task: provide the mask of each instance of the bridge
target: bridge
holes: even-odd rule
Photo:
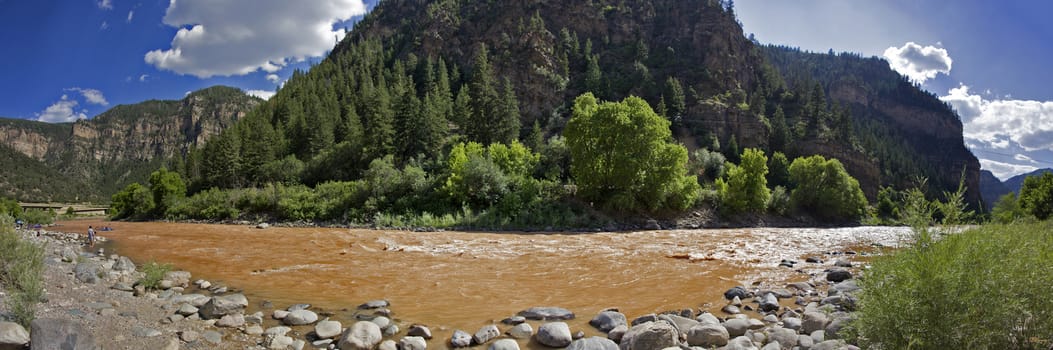
[[[71,208],[74,213],[78,215],[85,215],[89,216],[94,215],[106,215],[106,213],[109,208],[96,205],[58,203],[24,203],[20,202],[19,204],[24,211],[32,209],[46,210],[51,209],[60,214],[66,213]]]

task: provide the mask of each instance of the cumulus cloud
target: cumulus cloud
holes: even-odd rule
[[[72,91],[80,93],[83,97],[87,103],[105,106],[109,105],[109,103],[106,99],[104,95],[101,91],[94,89],[88,89],[75,87],[73,88],[64,89],[67,91]]]
[[[975,151],[985,167],[1001,178],[1005,175],[1011,176],[1036,169],[1036,165],[1053,165],[1048,161],[1053,153],[1053,101],[1015,100],[995,97],[990,99],[978,93],[972,93],[967,85],[961,85],[956,88],[950,89],[947,95],[939,98],[949,104],[958,112],[963,122],[963,135],[967,144]]]
[[[106,10],[110,10],[113,9],[112,2],[112,0],[100,0],[96,2],[98,8]]]
[[[946,49],[934,46],[922,46],[913,42],[909,42],[900,47],[889,47],[884,52],[884,57],[889,61],[890,67],[894,70],[916,82],[921,83],[929,79],[935,78],[940,73],[947,74],[951,71],[953,62]]]
[[[150,75],[147,74],[143,74],[139,76],[138,80],[141,82],[145,82],[149,79]]]
[[[100,30],[105,30],[109,28],[109,25],[107,21],[103,21],[100,26]]]
[[[133,20],[134,14],[134,10],[130,10],[127,16],[126,22],[129,23]]]
[[[42,112],[37,114],[37,120],[42,122],[53,123],[72,122],[78,120],[87,118],[86,112],[82,110],[78,112],[74,109],[80,104],[75,100],[69,99],[67,95],[62,95],[61,99],[48,107]]]
[[[344,30],[334,30],[332,25],[366,13],[366,6],[362,0],[315,0],[309,1],[261,0],[171,0],[163,22],[170,26],[180,28],[173,39],[170,48],[150,51],[145,55],[144,60],[160,69],[206,78],[214,76],[244,75],[261,70],[272,74],[290,63],[325,54],[344,34]]]
[[[276,94],[277,93],[273,91],[257,90],[247,90],[246,94],[260,98],[266,100],[268,100]]]
[[[277,83],[280,81],[280,77],[278,75],[274,74],[268,74],[266,77],[267,80],[272,82],[273,83]]]

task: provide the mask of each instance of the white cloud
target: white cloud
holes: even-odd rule
[[[974,150],[984,168],[990,170],[1000,178],[1004,178],[1036,169],[1035,165],[1050,164],[1049,160],[1053,150],[1053,101],[1014,100],[1010,99],[989,99],[979,94],[972,93],[966,84],[950,90],[947,95],[939,98],[952,106],[963,119],[963,135],[967,145]]]
[[[272,82],[273,83],[277,83],[280,81],[280,77],[278,75],[274,74],[269,74],[265,76],[267,80]]]
[[[247,90],[246,94],[260,98],[266,100],[268,100],[276,94],[277,93],[273,91],[259,90]]]
[[[71,122],[82,119],[86,119],[87,117],[84,110],[78,112],[74,109],[80,104],[75,100],[69,99],[67,95],[62,95],[61,99],[48,107],[42,112],[37,114],[37,120],[42,122],[53,123]]]
[[[107,21],[103,21],[100,26],[100,30],[105,30],[109,28],[109,25]]]
[[[93,104],[104,106],[110,105],[101,91],[94,89],[88,89],[75,87],[73,88],[64,89],[67,91],[72,91],[80,93],[83,97],[88,103]]]
[[[998,178],[1004,181],[1016,175],[1028,173],[1038,169],[1037,167],[1029,165],[1014,164],[985,159],[980,158],[981,168],[990,171]]]
[[[303,2],[279,0],[171,0],[164,19],[165,24],[179,28],[168,49],[149,51],[143,59],[160,69],[206,78],[214,76],[243,75],[261,70],[271,73],[278,71],[289,63],[323,55],[345,34],[342,29],[334,30],[332,25],[366,13],[366,7],[362,0],[315,0]]]
[[[112,0],[100,0],[96,3],[99,9],[109,10],[113,9],[112,2]]]
[[[150,75],[147,74],[143,74],[139,76],[138,80],[141,82],[145,82],[149,79]]]
[[[130,10],[127,16],[126,22],[129,23],[133,20],[134,14],[134,10]]]
[[[884,57],[889,61],[890,67],[894,70],[916,82],[921,83],[929,79],[935,78],[940,73],[947,74],[951,71],[953,62],[946,49],[934,46],[922,46],[913,42],[909,42],[900,47],[889,47],[884,52]]]

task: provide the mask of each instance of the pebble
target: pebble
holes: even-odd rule
[[[513,338],[518,339],[529,339],[533,334],[533,330],[532,326],[528,323],[521,323],[514,326],[505,333]]]
[[[186,330],[188,331],[183,331],[179,332],[179,339],[185,342],[191,342],[195,341],[199,339],[200,335],[198,332],[190,330]]]
[[[459,330],[455,330],[451,337],[450,343],[452,347],[456,348],[467,347],[471,345],[472,341],[472,336],[466,332]]]
[[[423,325],[419,325],[415,324],[416,325],[411,325],[407,332],[407,336],[418,336],[428,340],[432,339],[432,335],[431,331],[427,326]]]
[[[480,328],[473,336],[473,341],[477,344],[484,344],[493,339],[501,335],[500,331],[496,325],[488,325]]]

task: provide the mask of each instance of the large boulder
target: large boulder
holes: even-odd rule
[[[769,312],[778,310],[780,306],[777,297],[772,293],[766,293],[759,301],[759,309],[765,312]]]
[[[176,286],[188,287],[190,283],[191,273],[187,271],[169,271],[164,274],[163,280],[171,281]]]
[[[776,327],[766,331],[767,339],[771,342],[778,342],[781,348],[785,350],[791,349],[797,345],[798,335],[796,331],[786,328]]]
[[[303,309],[290,312],[286,317],[282,319],[283,323],[287,325],[293,326],[308,325],[313,323],[318,320],[318,315],[312,311]]]
[[[700,322],[693,319],[688,318],[677,315],[667,314],[657,316],[659,320],[665,321],[673,325],[678,331],[681,335],[685,334],[691,328],[700,323]]]
[[[74,268],[74,272],[75,278],[79,281],[83,283],[89,283],[93,284],[99,282],[99,270],[97,265],[93,263],[89,262],[82,262],[77,264]]]
[[[744,287],[740,286],[736,286],[727,290],[724,294],[724,297],[728,300],[732,300],[736,298],[736,297],[740,299],[745,299],[749,297],[749,293]]]
[[[400,339],[399,344],[399,348],[403,350],[427,350],[427,343],[425,339],[421,337],[415,336],[407,336]]]
[[[756,346],[748,337],[744,336],[739,336],[729,341],[728,345],[723,348],[723,350],[759,350]]]
[[[216,296],[209,299],[209,301],[200,307],[199,312],[200,316],[205,319],[218,319],[225,315],[239,313],[243,313],[248,304],[247,298],[242,294],[232,294],[224,296]]]
[[[31,337],[31,349],[84,349],[95,350],[97,347],[93,335],[89,332],[81,325],[72,321],[56,319],[37,319],[31,322],[31,329],[30,333]]]
[[[802,321],[802,329],[804,334],[810,334],[819,330],[824,330],[829,323],[829,319],[825,313],[816,311],[809,311],[804,313]]]
[[[517,339],[529,339],[533,334],[533,330],[532,326],[528,323],[521,323],[514,326],[505,333],[511,337]]]
[[[616,311],[603,311],[596,315],[589,323],[592,326],[603,332],[608,332],[619,325],[629,325],[625,315]]]
[[[11,322],[0,322],[0,350],[13,350],[22,349],[24,345],[30,341],[29,333],[19,324]]]
[[[132,262],[130,258],[121,255],[111,268],[114,270],[123,273],[127,273],[134,272],[137,266]]]
[[[473,336],[473,341],[477,344],[481,345],[491,340],[500,336],[501,332],[496,325],[488,325],[480,328]]]
[[[337,337],[341,333],[342,329],[342,324],[338,321],[332,321],[328,319],[318,322],[315,326],[315,332],[318,338],[323,339],[329,339]]]
[[[432,339],[432,334],[428,326],[423,325],[419,325],[415,324],[410,326],[407,332],[407,336],[418,336],[428,340]]]
[[[230,314],[222,316],[215,324],[217,327],[221,327],[232,328],[244,326],[246,322],[243,314],[238,313],[236,314]]]
[[[488,350],[521,350],[518,344],[514,339],[505,339],[501,339],[496,341],[489,346]]]
[[[366,321],[359,321],[346,330],[342,335],[338,344],[338,347],[343,350],[371,350],[381,342],[382,336],[380,328],[374,323]]]
[[[833,268],[827,272],[826,279],[831,282],[838,283],[852,278],[852,274],[848,270],[841,268]]]
[[[745,335],[750,328],[750,324],[748,320],[737,318],[726,320],[726,322],[723,325],[729,334],[730,337],[737,337]]]
[[[600,337],[590,337],[576,340],[571,343],[567,350],[619,350],[618,344],[609,339]]]
[[[566,309],[558,307],[533,307],[529,309],[521,311],[517,314],[531,320],[569,320],[575,318],[575,314],[572,312]]]
[[[450,345],[454,348],[461,348],[471,346],[472,342],[472,335],[468,334],[468,333],[461,330],[455,330],[451,337],[450,341]]]
[[[622,338],[620,346],[620,350],[638,350],[661,349],[678,346],[679,333],[673,325],[665,322],[646,322],[634,326],[626,332]]]
[[[730,339],[729,332],[722,326],[718,324],[699,324],[692,327],[686,331],[686,335],[688,345],[693,346],[700,346],[706,348],[719,347],[727,345]]]
[[[551,347],[558,348],[566,347],[571,344],[573,338],[568,325],[563,322],[551,322],[541,325],[538,329],[536,339],[540,344]]]

